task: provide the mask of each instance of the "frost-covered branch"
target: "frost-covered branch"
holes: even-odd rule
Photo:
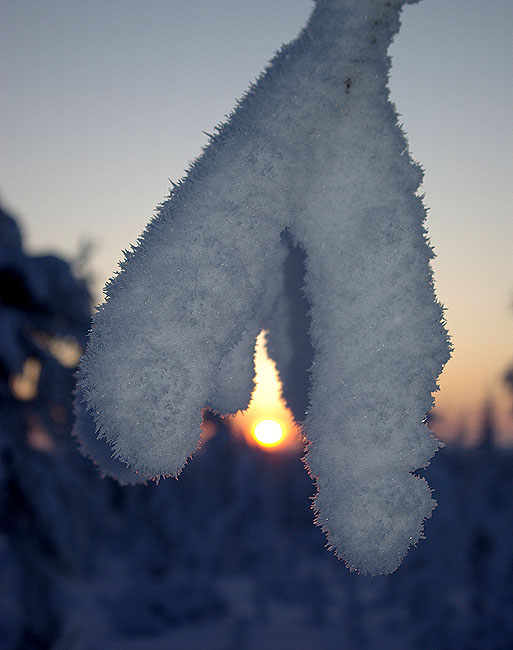
[[[449,350],[441,306],[435,299],[430,264],[432,253],[423,228],[425,209],[417,192],[423,173],[412,161],[387,88],[390,61],[386,52],[398,27],[402,0],[318,0],[308,23],[297,39],[282,48],[226,121],[217,128],[207,148],[164,203],[106,288],[107,301],[98,309],[81,369],[81,388],[103,446],[100,456],[113,453],[124,473],[127,466],[144,478],[178,474],[198,445],[202,406],[226,413],[246,408],[253,386],[252,352],[255,338],[265,323],[283,380],[293,375],[295,340],[287,340],[292,304],[282,270],[287,251],[281,240],[283,232],[305,252],[305,290],[310,309],[310,343],[313,351],[308,412],[303,427],[310,444],[305,462],[320,488],[315,503],[318,522],[349,567],[372,573],[394,571],[410,546],[419,539],[423,522],[434,506],[427,483],[411,473],[427,464],[439,445],[423,423]],[[83,442],[94,457],[93,443]],[[108,473],[119,474],[113,462]]]

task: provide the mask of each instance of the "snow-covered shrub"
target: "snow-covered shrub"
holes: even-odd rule
[[[225,123],[217,127],[208,147],[170,194],[106,287],[106,301],[98,309],[81,369],[81,389],[94,426],[80,433],[90,454],[94,455],[93,444],[84,440],[95,433],[108,444],[126,474],[125,465],[143,479],[178,474],[198,446],[202,407],[207,406],[224,413],[246,408],[253,386],[252,354],[255,337],[264,325],[269,329],[272,351],[285,383],[297,364],[289,328],[294,303],[283,280],[287,247],[282,234],[304,251],[304,287],[309,306],[309,342],[313,351],[304,432],[309,441],[306,463],[319,488],[315,503],[317,521],[349,567],[372,573],[394,571],[410,546],[416,543],[434,505],[427,483],[411,473],[427,464],[439,445],[424,424],[439,373],[447,359],[449,346],[440,304],[435,299],[430,263],[432,254],[423,225],[425,210],[418,190],[423,171],[412,161],[387,87],[390,64],[387,50],[398,27],[403,0],[318,0],[306,27],[295,40],[280,50]],[[117,476],[115,463],[105,470]]]

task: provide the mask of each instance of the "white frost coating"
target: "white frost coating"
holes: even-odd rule
[[[103,477],[108,476],[115,479],[122,485],[133,485],[143,483],[152,478],[142,476],[131,470],[128,466],[112,455],[112,449],[104,437],[97,438],[94,418],[81,399],[77,390],[75,398],[75,420],[73,433],[77,439],[80,451],[85,457],[90,458],[98,467]]]
[[[198,445],[202,409],[206,404],[230,413],[246,407],[252,390],[252,341],[262,326],[278,329],[272,347],[284,379],[290,374],[290,343],[284,344],[283,310],[279,310],[284,250],[279,238],[284,228],[305,252],[305,288],[311,311],[310,405],[303,428],[310,442],[306,462],[320,489],[315,502],[318,523],[349,567],[372,573],[392,572],[421,534],[422,524],[434,507],[427,484],[410,473],[427,464],[439,445],[423,423],[439,374],[448,357],[449,346],[440,304],[435,300],[430,264],[432,254],[423,229],[425,209],[416,193],[423,173],[411,160],[387,88],[390,63],[386,51],[398,27],[402,0],[318,0],[308,24],[298,38],[280,51],[225,124],[218,127],[208,147],[172,192],[106,289],[107,301],[98,309],[81,369],[81,388],[101,434],[112,447],[114,455],[143,476],[177,475]]]

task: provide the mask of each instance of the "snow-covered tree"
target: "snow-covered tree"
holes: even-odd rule
[[[0,561],[5,568],[2,572],[0,595],[0,646],[12,648],[42,648],[59,635],[57,587],[63,576],[74,573],[83,563],[88,552],[82,534],[87,517],[98,511],[98,504],[89,505],[84,490],[84,477],[95,475],[76,451],[70,432],[72,417],[72,395],[76,363],[85,339],[90,320],[91,299],[85,283],[75,277],[68,263],[53,255],[36,256],[25,254],[19,229],[15,221],[4,209],[0,209]]]
[[[419,537],[434,505],[427,482],[412,473],[427,464],[439,445],[424,424],[439,373],[447,359],[449,347],[441,307],[435,298],[430,263],[433,254],[424,229],[425,209],[418,191],[423,172],[412,160],[388,92],[389,44],[398,30],[403,0],[318,0],[307,25],[297,38],[280,50],[225,123],[217,127],[207,148],[166,200],[106,287],[106,301],[98,308],[79,380],[91,422],[77,431],[88,454],[105,463],[105,471],[126,481],[179,474],[198,445],[202,408],[206,406],[225,414],[247,407],[253,386],[253,345],[262,326],[270,330],[271,347],[291,402],[288,378],[305,370],[294,349],[300,344],[291,326],[297,304],[283,268],[291,244],[304,252],[304,288],[310,320],[306,328],[313,356],[308,371],[308,403],[304,409],[304,433],[309,442],[306,465],[317,482],[316,520],[350,568],[373,573],[392,572]]]

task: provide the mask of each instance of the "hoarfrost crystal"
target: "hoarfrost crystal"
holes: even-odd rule
[[[293,408],[309,441],[306,463],[319,488],[314,510],[328,540],[349,567],[372,573],[392,572],[419,537],[434,505],[427,483],[411,473],[427,464],[440,445],[424,425],[439,375],[450,349],[441,307],[435,298],[430,263],[432,253],[423,226],[426,211],[417,192],[423,173],[411,160],[387,87],[390,62],[386,52],[397,29],[403,0],[318,0],[308,23],[297,39],[281,49],[226,122],[217,128],[207,148],[171,193],[106,288],[107,299],[96,314],[80,373],[80,390],[96,425],[87,425],[84,411],[80,414],[78,432],[85,453],[105,462],[105,471],[126,481],[178,474],[198,446],[202,407],[209,406],[224,413],[246,408],[253,388],[253,345],[260,329],[269,329],[269,344],[289,396],[288,378],[294,377],[293,309],[302,296],[291,296],[284,274],[287,255],[296,247],[304,253],[304,289],[308,303],[309,342],[313,357],[309,373],[309,409]]]

